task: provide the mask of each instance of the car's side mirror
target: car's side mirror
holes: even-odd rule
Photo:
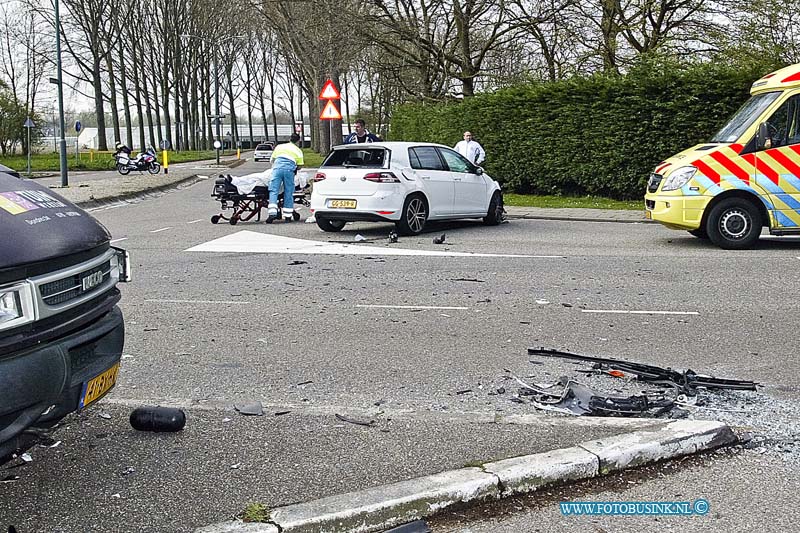
[[[771,140],[769,137],[768,123],[764,122],[759,125],[758,130],[756,136],[756,150],[760,150],[767,149],[771,147]]]
[[[484,174],[484,171],[482,167],[476,167],[475,173],[480,176]]]

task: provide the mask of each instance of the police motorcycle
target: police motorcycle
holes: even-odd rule
[[[133,170],[141,172],[147,171],[151,174],[159,174],[161,167],[157,160],[156,153],[152,147],[148,147],[144,152],[140,152],[135,158],[131,158],[131,150],[126,146],[118,144],[114,156],[116,163],[116,168],[120,174],[127,175]]]

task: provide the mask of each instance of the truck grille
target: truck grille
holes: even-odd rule
[[[106,262],[76,274],[68,276],[64,278],[43,284],[39,288],[42,299],[48,305],[58,305],[72,300],[90,292],[102,286],[109,280],[111,267],[110,260]]]
[[[653,173],[649,176],[647,188],[648,192],[653,193],[657,191],[663,178],[660,174]]]

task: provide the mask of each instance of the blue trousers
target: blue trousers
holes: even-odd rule
[[[282,184],[284,193],[283,204],[283,216],[291,216],[294,209],[294,201],[293,196],[294,188],[294,171],[286,168],[274,168],[269,187],[269,205],[271,209],[274,205],[277,212],[278,197]]]

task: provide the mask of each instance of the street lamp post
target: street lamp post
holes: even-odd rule
[[[215,109],[216,133],[215,137],[218,142],[221,137],[221,124],[220,113],[219,90],[218,59],[217,61],[217,47],[214,47],[214,68],[215,90]],[[220,165],[220,148],[216,147],[216,164]]]
[[[55,8],[56,49],[57,86],[60,132],[60,138],[59,143],[60,147],[60,164],[61,186],[68,187],[68,174],[65,132],[64,107],[63,100],[63,80],[61,59],[60,30],[59,0],[55,0],[54,4]]]

